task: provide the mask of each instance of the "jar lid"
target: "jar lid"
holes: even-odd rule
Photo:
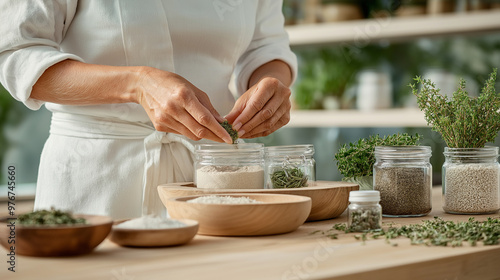
[[[406,159],[411,159],[426,158],[431,157],[432,152],[430,146],[375,146],[374,153],[375,157],[388,158],[388,159],[392,158],[395,159],[399,158]]]
[[[314,146],[311,144],[306,144],[302,145],[291,145],[275,146],[265,147],[265,153],[266,155],[277,156],[281,155],[292,156],[299,156],[303,155],[308,156],[312,156],[314,153]]]
[[[349,201],[352,202],[376,202],[380,201],[380,192],[376,190],[365,190],[363,191],[350,191],[349,196]]]

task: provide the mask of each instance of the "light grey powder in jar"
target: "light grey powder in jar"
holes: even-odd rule
[[[493,213],[499,210],[500,206],[499,197],[499,170],[496,165],[486,164],[460,164],[460,165],[447,166],[446,170],[444,186],[444,204],[443,208],[446,212],[453,213]]]
[[[214,188],[237,189],[260,189],[264,188],[264,169],[260,166],[225,166],[207,165],[196,170],[196,183],[198,188]]]

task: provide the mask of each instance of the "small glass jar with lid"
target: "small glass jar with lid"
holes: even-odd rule
[[[431,212],[432,168],[430,163],[431,149],[429,146],[376,146],[374,152],[376,161],[374,165],[373,173],[374,179],[374,190],[380,191],[381,200],[380,203],[382,207],[384,216],[391,217],[413,217],[424,216]]]
[[[265,182],[266,188],[298,188],[313,185],[315,180],[315,172],[314,147],[311,143],[304,145],[295,145],[277,146],[265,147]]]
[[[364,191],[352,191],[349,193],[348,220],[348,230],[355,232],[361,232],[373,229],[377,229],[381,228],[382,214],[382,208],[379,203],[380,199],[380,192],[373,190],[368,190]]]
[[[243,143],[233,144],[217,143],[215,144],[199,144],[195,146],[195,156],[194,171],[195,185],[199,188],[243,189],[264,189],[264,149],[263,144],[257,143]]]
[[[445,157],[445,161],[442,168],[443,186],[442,190],[443,194],[443,210],[448,213],[455,214],[488,214],[497,212],[500,208],[500,166],[498,162],[498,147],[471,148],[451,148],[445,147],[444,153]]]

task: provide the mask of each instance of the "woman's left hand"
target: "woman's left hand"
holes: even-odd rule
[[[290,114],[291,104],[290,97],[291,93],[290,89],[279,80],[272,77],[264,77],[257,83],[248,90],[236,101],[235,105],[231,111],[225,118],[233,125],[233,129],[238,131],[239,137],[244,138],[252,138],[266,136],[270,134],[288,123],[290,119]]]

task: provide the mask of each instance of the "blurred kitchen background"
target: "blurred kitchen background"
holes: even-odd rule
[[[318,180],[342,180],[333,157],[342,144],[356,141],[373,134],[386,135],[400,132],[419,133],[425,137],[420,144],[431,146],[433,151],[434,183],[440,184],[444,144],[440,136],[428,128],[422,114],[419,110],[408,86],[416,75],[425,76],[437,84],[443,94],[451,95],[458,85],[459,78],[465,78],[470,95],[477,95],[492,69],[500,66],[500,0],[376,0],[372,1],[354,0],[284,0],[283,10],[292,48],[299,60],[298,78],[292,90],[294,105],[292,119],[288,125],[269,136],[251,140],[267,145],[314,144]],[[5,184],[7,166],[15,165],[17,173],[18,196],[24,193],[32,193],[35,188],[40,153],[48,133],[50,114],[45,108],[34,112],[14,100],[4,89],[0,87],[0,127],[2,133],[0,139],[0,185]],[[494,145],[500,145],[499,138]]]

